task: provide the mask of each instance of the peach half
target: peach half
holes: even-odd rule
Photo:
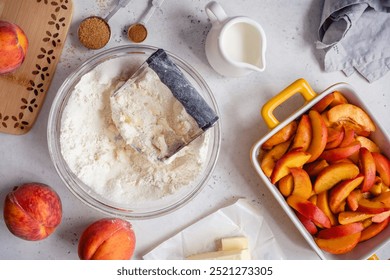
[[[135,248],[136,241],[135,234],[130,223],[127,221],[117,218],[103,218],[91,224],[83,231],[78,244],[78,254],[80,259],[85,260],[129,260],[133,255]]]
[[[60,198],[56,192],[49,186],[41,183],[29,183],[16,187],[6,196],[4,208],[4,220],[8,228],[14,235],[23,239],[32,241],[41,240],[47,237],[54,232],[57,227],[61,222],[62,216],[62,206]]]
[[[1,20],[0,21],[0,74],[4,74],[9,73],[15,70],[20,67],[24,60],[26,55],[29,43],[26,35],[22,29],[17,25],[13,23]]]

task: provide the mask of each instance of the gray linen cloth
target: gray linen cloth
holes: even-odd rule
[[[325,72],[329,72],[341,70],[348,76],[352,75],[356,71],[366,78],[370,83],[384,76],[390,69],[390,0],[324,0],[322,16],[319,31],[319,39],[316,43],[317,49],[324,49],[326,53],[324,59]]]

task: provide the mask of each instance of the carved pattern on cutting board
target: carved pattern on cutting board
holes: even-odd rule
[[[37,4],[52,6],[52,11],[46,20],[47,20],[47,28],[41,41],[41,46],[38,54],[37,55],[37,62],[31,72],[32,77],[28,81],[26,84],[26,95],[20,98],[19,112],[15,114],[10,114],[0,113],[0,128],[12,128],[23,130],[33,125],[30,121],[28,114],[34,114],[42,104],[42,102],[37,102],[38,98],[42,98],[48,89],[49,83],[44,83],[50,78],[49,67],[55,60],[59,59],[59,55],[56,54],[57,50],[56,47],[63,43],[61,40],[60,35],[61,29],[66,28],[66,18],[60,15],[60,11],[70,9],[70,0],[35,0]]]

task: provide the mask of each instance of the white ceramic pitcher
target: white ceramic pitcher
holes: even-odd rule
[[[212,24],[212,26],[207,36],[205,44],[205,49],[207,58],[211,66],[219,73],[224,76],[238,77],[254,72],[261,72],[265,70],[266,62],[265,63],[266,37],[262,27],[255,21],[248,17],[242,16],[228,17],[221,5],[214,1],[206,5],[205,10]]]

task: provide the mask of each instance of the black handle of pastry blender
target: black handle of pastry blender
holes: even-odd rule
[[[181,102],[187,113],[194,118],[200,128],[204,131],[213,126],[219,118],[214,111],[205,101],[202,97],[186,78],[179,68],[171,61],[166,53],[163,49],[159,49],[149,57],[146,62],[148,63],[149,67],[153,69],[157,74],[162,82],[170,89],[175,98]]]

